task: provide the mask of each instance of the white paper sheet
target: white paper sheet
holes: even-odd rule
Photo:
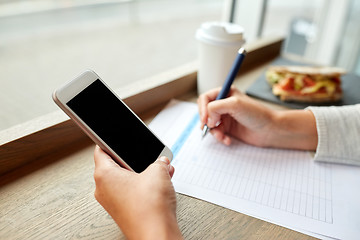
[[[194,103],[173,101],[151,122],[150,127],[173,151],[174,159],[172,163],[176,170],[173,179],[175,191],[191,196],[249,215],[314,236],[322,238],[358,239],[360,235],[360,168],[324,163],[314,162],[308,152],[304,151],[259,148],[234,140],[232,146],[226,146],[219,143],[209,134],[202,140],[197,107]]]

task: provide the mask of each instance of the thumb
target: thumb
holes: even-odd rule
[[[170,160],[166,157],[165,156],[161,156],[152,164],[151,164],[149,168],[155,168],[159,171],[163,171],[165,170],[167,175],[169,175],[171,179],[173,175],[175,170],[173,166],[170,164]],[[161,174],[160,172],[159,174]]]

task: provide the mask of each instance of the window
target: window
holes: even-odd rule
[[[197,56],[197,43],[194,37],[196,29],[205,21],[231,20],[243,26],[245,30],[245,37],[247,42],[272,35],[281,35],[286,37],[285,52],[299,55],[325,65],[337,65],[360,74],[360,31],[358,26],[360,6],[358,0],[308,0],[298,1],[276,0],[106,0],[0,0],[0,67],[2,76],[0,82],[0,130],[4,129],[58,109],[50,98],[53,90],[85,69],[94,69],[111,87],[116,89],[194,60]]]
[[[346,17],[345,22],[343,29],[343,33],[340,38],[339,49],[336,60],[335,61],[337,65],[345,68],[351,71],[354,71],[360,77],[360,29],[359,25],[360,21],[360,1],[356,0],[351,0],[349,6],[348,13]]]
[[[168,0],[70,0],[63,1],[37,0],[0,0],[0,62],[2,77],[0,81],[0,130],[56,110],[57,108],[51,99],[51,94],[54,89],[75,76],[85,69],[92,69],[100,75],[111,87],[116,89],[122,86],[145,78],[195,60],[197,55],[197,47],[194,33],[203,21],[221,20],[224,0],[186,0],[182,1]]]
[[[276,0],[254,0],[250,1],[244,0],[234,1],[236,6],[234,21],[245,27],[245,37],[250,41],[257,38],[273,35],[283,35],[286,39],[286,43],[284,47],[285,52],[298,55],[317,63],[325,65],[334,65],[342,67],[351,72],[360,72],[359,66],[360,56],[360,30],[359,26],[360,18],[360,2],[356,0],[346,0],[342,1],[332,0],[306,0],[298,1]]]

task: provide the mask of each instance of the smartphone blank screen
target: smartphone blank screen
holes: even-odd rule
[[[141,172],[147,168],[150,164],[154,162],[164,148],[164,146],[157,137],[153,135],[141,121],[112,93],[100,80],[96,80],[67,103],[67,106],[73,111],[114,151],[136,172]]]

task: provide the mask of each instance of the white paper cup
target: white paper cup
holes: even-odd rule
[[[196,39],[199,41],[198,52],[199,67],[197,77],[197,83],[198,95],[216,87],[222,86],[237,54],[238,50],[242,47],[245,42],[243,35],[244,30],[240,25],[223,22],[207,22],[202,24],[196,33]]]

